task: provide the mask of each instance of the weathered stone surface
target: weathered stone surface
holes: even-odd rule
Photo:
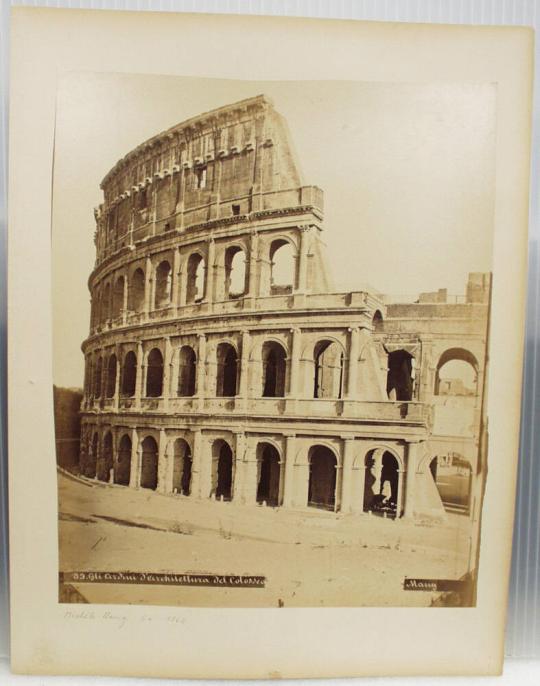
[[[258,96],[197,117],[152,138],[125,156],[103,179],[104,202],[96,211],[96,265],[88,281],[92,300],[90,335],[83,344],[86,364],[82,418],[80,469],[84,475],[133,487],[241,503],[260,502],[288,508],[318,507],[341,512],[380,511],[392,516],[444,517],[444,508],[435,482],[436,470],[467,465],[474,478],[464,508],[471,512],[483,478],[479,459],[490,275],[472,274],[464,302],[449,302],[445,289],[420,295],[417,304],[388,304],[375,292],[334,293],[321,242],[323,200],[320,188],[302,185],[284,121],[266,97]],[[440,377],[441,367],[454,360],[470,366],[475,377],[470,388]]]

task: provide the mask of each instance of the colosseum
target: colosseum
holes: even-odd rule
[[[252,506],[359,515],[373,513],[392,518],[444,520],[453,509],[473,517],[479,506],[485,474],[485,426],[483,406],[490,283],[489,274],[471,273],[463,296],[449,296],[445,290],[419,294],[415,302],[397,302],[374,291],[335,292],[326,260],[323,238],[323,191],[315,185],[304,185],[293,154],[286,122],[263,94],[196,116],[142,143],[118,162],[101,181],[105,201],[96,209],[96,262],[88,283],[91,296],[90,332],[82,347],[85,358],[84,396],[81,409],[80,473],[86,477],[134,489],[152,489],[179,499],[213,499],[216,507]],[[469,370],[468,383],[443,372],[461,365]],[[447,485],[460,475],[467,487],[454,498]]]

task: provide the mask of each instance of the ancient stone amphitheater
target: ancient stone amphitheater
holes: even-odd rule
[[[489,285],[488,275],[471,274],[463,298],[449,298],[444,290],[420,295],[416,303],[388,305],[379,293],[334,291],[323,254],[323,191],[302,183],[291,149],[286,123],[266,96],[257,96],[198,116],[155,136],[127,154],[103,179],[104,202],[96,211],[96,264],[89,278],[92,307],[89,337],[82,343],[86,368],[82,409],[80,469],[85,477],[133,488],[152,489],[179,498],[203,498],[240,504],[302,509],[312,507],[340,513],[380,512],[392,517],[443,516],[451,505],[469,514],[475,510],[484,466],[482,409]],[[453,500],[437,486],[437,470],[455,465],[467,476],[468,491]],[[441,373],[447,363],[468,365],[473,379],[468,388]]]

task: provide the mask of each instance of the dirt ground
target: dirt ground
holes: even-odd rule
[[[151,491],[84,482],[59,473],[59,515],[60,571],[113,571],[251,575],[260,575],[266,578],[264,587],[244,588],[92,583],[73,583],[74,587],[87,602],[203,607],[428,606],[438,594],[425,591],[403,591],[403,578],[459,579],[468,569],[470,525],[467,516],[450,513],[445,524],[416,523],[367,515],[338,515],[309,508],[302,511],[194,500],[184,496],[161,495]]]

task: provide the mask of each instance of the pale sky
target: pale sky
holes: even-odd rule
[[[492,258],[496,86],[489,84],[401,84],[341,81],[261,82],[160,76],[77,73],[63,79],[58,93],[53,193],[53,280],[54,382],[61,386],[81,386],[84,368],[80,346],[89,329],[89,294],[86,283],[95,259],[93,208],[103,200],[98,183],[118,160],[144,140],[195,115],[264,92],[287,121],[304,184],[322,187],[325,197],[324,239],[336,290],[359,290],[369,284],[382,293],[412,295],[447,287],[450,294],[463,294],[468,271],[490,271]]]

